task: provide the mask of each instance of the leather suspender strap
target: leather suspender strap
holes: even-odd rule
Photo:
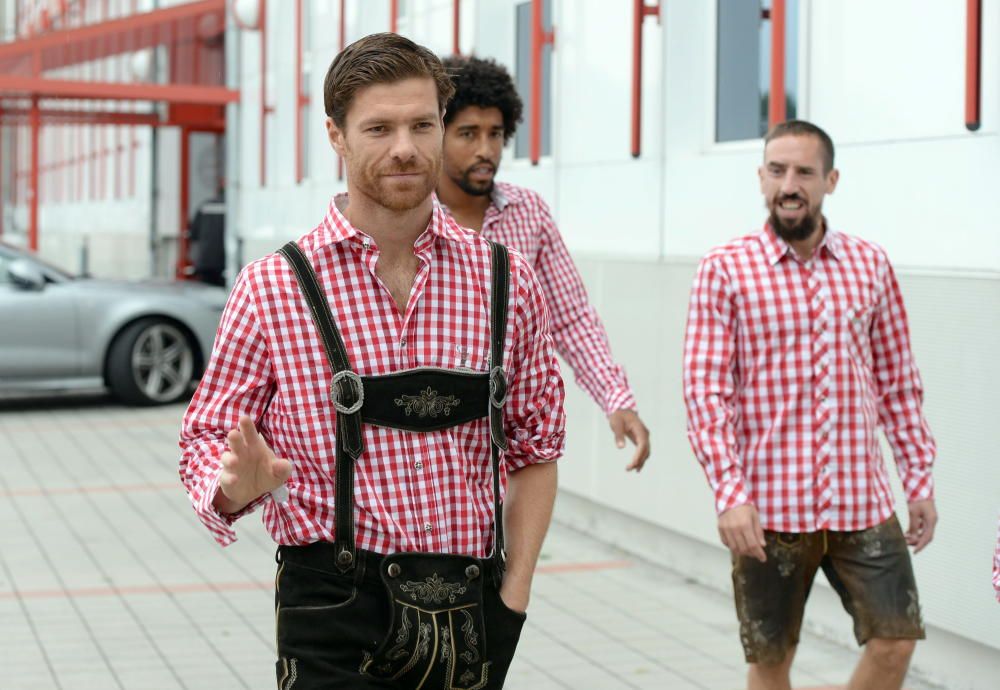
[[[364,394],[360,378],[351,368],[346,348],[333,320],[325,294],[311,264],[295,242],[289,242],[279,250],[291,266],[301,290],[310,308],[311,315],[322,340],[329,364],[334,375],[331,387],[331,397],[337,412],[335,484],[335,549],[337,566],[343,571],[351,569],[356,561],[355,552],[353,497],[354,464],[363,450],[360,412]]]
[[[500,452],[507,449],[507,441],[503,427],[503,409],[507,395],[507,382],[503,362],[507,319],[510,269],[507,247],[490,241],[492,253],[491,287],[490,372],[490,400],[489,421],[494,502],[494,541],[493,558],[498,579],[502,578],[506,565],[506,558],[500,485]]]
[[[356,561],[353,516],[353,485],[354,463],[364,449],[361,431],[361,411],[364,401],[364,391],[361,379],[351,368],[347,352],[326,300],[325,294],[309,261],[295,242],[289,242],[278,251],[290,264],[322,341],[329,364],[334,374],[330,395],[337,412],[337,442],[335,510],[335,549],[337,566],[344,571],[351,569]],[[507,382],[503,362],[508,310],[510,268],[508,251],[504,246],[491,242],[491,270],[489,408],[488,412],[495,515],[493,557],[497,572],[501,577],[505,566],[504,536],[500,482],[500,453],[508,447],[503,427],[503,408],[507,395]]]

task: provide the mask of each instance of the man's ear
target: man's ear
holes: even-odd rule
[[[831,194],[834,192],[836,187],[839,180],[839,169],[833,169],[827,176],[827,185],[826,193]]]
[[[331,117],[325,118],[325,124],[331,146],[338,155],[344,157],[345,139],[344,132],[336,125]]]

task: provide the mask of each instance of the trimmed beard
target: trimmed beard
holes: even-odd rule
[[[818,208],[816,215],[808,214],[800,221],[793,225],[788,225],[781,221],[777,214],[777,204],[771,210],[769,222],[776,234],[786,242],[802,241],[810,237],[817,228],[821,214]]]
[[[419,171],[419,166],[393,166],[386,170],[380,171],[359,169],[353,170],[348,165],[348,175],[354,174],[355,183],[359,191],[380,206],[394,212],[405,212],[418,207],[430,197],[435,187],[441,167],[441,159],[431,160],[423,180],[408,189],[390,191],[382,175],[395,173],[414,172]]]
[[[477,197],[491,195],[495,186],[495,179],[491,178],[487,186],[483,187],[475,185],[470,179],[470,176],[472,168],[469,168],[458,177],[449,175],[450,179],[466,194]]]

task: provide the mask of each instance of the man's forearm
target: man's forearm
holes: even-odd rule
[[[504,508],[504,527],[508,560],[505,587],[509,585],[517,591],[522,605],[526,606],[532,577],[551,518],[557,489],[557,463],[541,463],[525,467],[511,474],[509,478]]]

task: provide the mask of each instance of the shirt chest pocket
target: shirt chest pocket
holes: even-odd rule
[[[873,304],[862,303],[845,309],[840,319],[839,327],[840,335],[850,354],[868,364],[872,363],[872,331],[875,314],[875,309]]]

